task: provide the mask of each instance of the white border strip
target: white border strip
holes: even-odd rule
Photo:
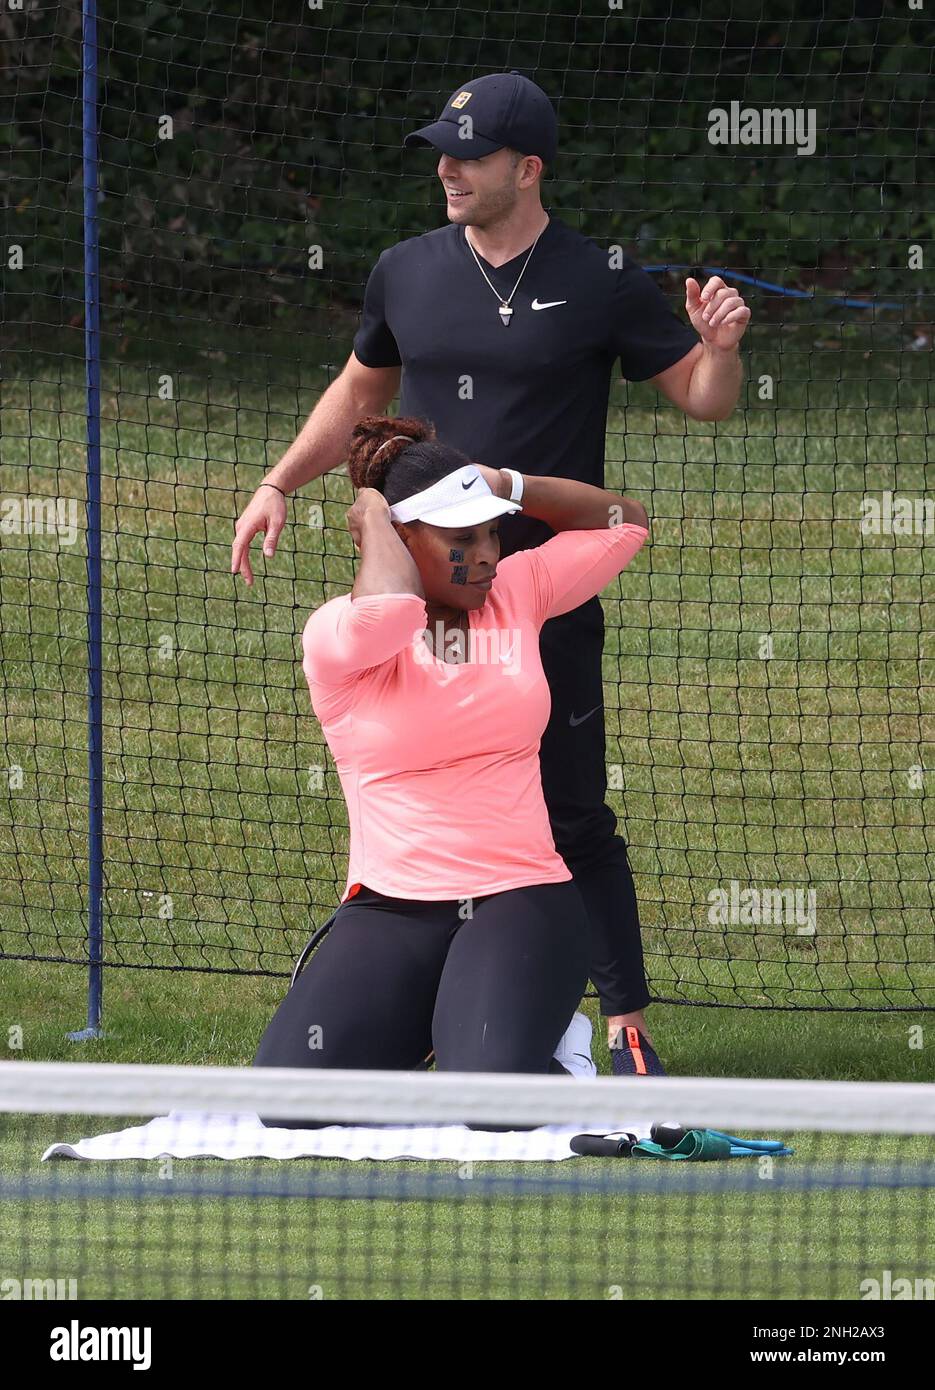
[[[726,1130],[804,1129],[834,1132],[878,1132],[935,1135],[935,1085],[917,1083],[695,1078],[598,1078],[580,1081],[547,1076],[178,1066],[96,1063],[14,1062],[0,1062],[0,1113],[64,1113],[153,1117],[174,1110],[212,1110],[225,1113],[258,1112],[268,1117],[378,1123],[481,1123],[527,1125],[575,1123],[624,1127],[635,1115]]]

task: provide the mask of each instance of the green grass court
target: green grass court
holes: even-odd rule
[[[347,1184],[349,1195],[368,1181],[387,1185],[384,1198],[237,1197],[189,1199],[164,1190],[223,1166],[225,1182],[268,1181],[270,1165],[175,1160],[171,1182],[152,1180],[153,1163],[107,1164],[109,1181],[147,1180],[165,1192],[132,1203],[117,1197],[44,1203],[29,1212],[26,1269],[65,1278],[94,1244],[108,1253],[105,1270],[80,1278],[80,1298],[161,1298],[186,1296],[186,1277],[199,1298],[658,1298],[858,1298],[860,1282],[885,1270],[923,1272],[920,1230],[932,1227],[933,1190],[771,1192],[717,1191],[723,1172],[707,1174],[709,1193],[680,1194],[675,1174],[652,1172],[657,1192],[605,1193],[588,1189],[606,1179],[608,1165],[600,1159],[577,1159],[573,1174],[546,1171],[569,1165],[489,1164],[499,1180],[553,1183],[544,1193],[499,1199],[484,1192],[479,1176],[457,1183],[454,1164],[355,1164],[349,1177],[343,1160],[315,1160],[314,1178]],[[400,1201],[397,1184],[435,1176],[443,1166],[458,1195]],[[0,1205],[0,1239],[7,1248],[21,1249],[22,1205],[6,1199]],[[854,1162],[835,1149],[835,1170],[856,1172],[863,1151],[860,1135],[848,1140]],[[93,1165],[69,1164],[54,1176],[63,1193]],[[900,1160],[925,1158],[924,1145],[900,1143]],[[562,1194],[560,1184],[573,1179],[573,1190]]]
[[[614,1298],[691,1297],[857,1298],[861,1278],[917,1267],[919,1237],[935,1220],[933,1188],[810,1191],[608,1194],[587,1190],[608,1177],[606,1162],[580,1158],[572,1164],[475,1165],[475,1173],[554,1181],[557,1166],[576,1189],[499,1201],[462,1183],[456,1198],[400,1201],[391,1184],[443,1171],[453,1180],[457,1164],[355,1163],[348,1183],[384,1182],[387,1199],[150,1197],[143,1206],[120,1197],[40,1204],[29,1212],[26,1269],[67,1277],[76,1256],[106,1244],[107,1267],[81,1284],[80,1297],[179,1297],[179,1278],[197,1280],[198,1297],[303,1298],[343,1298]],[[0,988],[12,1017],[22,1018],[28,1058],[246,1064],[283,986],[279,981],[130,971],[111,973],[105,1003],[109,1036],[93,1044],[69,1045],[63,1034],[82,1020],[82,978],[74,968],[2,962]],[[909,1031],[924,1015],[758,1014],[741,1010],[656,1006],[651,1015],[658,1042],[673,1074],[788,1076],[929,1081],[926,1052],[908,1048]],[[36,1160],[46,1144],[129,1123],[47,1117],[45,1127],[16,1116],[0,1118],[0,1175],[19,1173],[27,1140]],[[293,1177],[343,1182],[351,1165],[338,1160],[297,1160],[287,1165],[174,1160],[174,1180],[269,1181],[270,1169],[287,1166]],[[818,1168],[855,1173],[866,1157],[882,1164],[931,1159],[931,1140],[836,1136]],[[0,1200],[0,1248],[20,1249],[25,1214],[21,1203]],[[106,1164],[108,1181],[153,1181],[154,1163]],[[67,1189],[100,1165],[54,1164],[54,1179]],[[595,1029],[595,1052],[601,1071],[609,1071],[609,1057]],[[789,1142],[809,1155],[815,1135],[791,1135]],[[800,1158],[775,1160],[781,1174],[790,1174]],[[651,1175],[662,1186],[674,1176],[669,1165]]]
[[[653,518],[651,543],[605,600],[608,764],[622,769],[610,796],[631,849],[654,991],[697,1006],[657,1005],[649,1017],[659,1049],[672,1074],[931,1081],[931,1022],[911,1008],[935,1003],[930,844],[935,815],[930,782],[913,789],[908,770],[927,765],[934,727],[930,537],[860,537],[860,501],[866,492],[925,493],[932,449],[926,361],[844,334],[824,352],[788,333],[778,355],[765,333],[753,334],[747,381],[773,372],[779,393],[716,426],[686,422],[645,388],[613,389],[606,482],[641,497]],[[352,546],[342,524],[351,489],[343,475],[304,488],[274,562],[254,553],[255,589],[228,574],[233,521],[266,467],[284,451],[326,381],[314,373],[252,387],[219,362],[206,376],[196,350],[173,403],[154,399],[152,378],[131,362],[105,369],[103,440],[106,958],[141,968],[105,972],[105,1039],[75,1047],[63,1035],[84,1023],[84,976],[80,967],[0,959],[3,1029],[22,1027],[22,1058],[246,1064],[286,982],[266,975],[198,973],[205,967],[286,972],[309,931],[333,909],[342,880],[346,830],[340,788],[311,716],[297,652],[306,613],[350,582]],[[455,1296],[480,1289],[488,1296],[602,1297],[622,1283],[625,1297],[673,1294],[686,1238],[698,1270],[716,1266],[724,1293],[750,1297],[761,1250],[751,1246],[740,1199],[674,1195],[539,1196],[506,1206],[467,1197],[453,1202],[264,1199],[263,1217],[231,1200],[167,1201],[141,1234],[133,1208],[116,1198],[95,1209],[55,1203],[30,1223],[29,1259],[44,1270],[43,1252],[67,1252],[106,1229],[130,1271],[148,1241],[140,1296],[157,1296],[171,1238],[197,1229],[207,1296],[354,1296]],[[3,756],[25,767],[24,790],[0,789],[0,949],[12,955],[82,956],[87,779],[84,547],[60,548],[55,537],[0,536]],[[826,1292],[808,1266],[819,1251],[838,1269],[833,1296],[853,1298],[858,1239],[871,1273],[895,1267],[932,1214],[932,1190],[757,1194],[773,1296],[805,1298]],[[79,372],[55,366],[3,380],[0,415],[3,492],[84,498],[84,396]],[[728,880],[816,888],[818,934],[709,925],[704,914],[707,889]],[[0,1117],[0,1174],[16,1167],[25,1133],[18,1118]],[[0,1247],[23,1216],[8,1199],[0,1203]],[[807,1004],[873,1007],[875,1012],[780,1011]],[[579,1181],[607,1172],[598,1160],[575,1161]],[[845,1158],[856,1165],[867,1146],[850,1136]],[[160,894],[172,895],[172,920],[159,917]],[[496,1247],[496,1267],[482,1270],[479,1252]],[[319,1161],[308,1169],[343,1172],[348,1165]],[[222,1166],[176,1162],[176,1173]],[[599,1068],[610,1070],[598,1028]],[[151,1165],[118,1165],[123,1176]]]

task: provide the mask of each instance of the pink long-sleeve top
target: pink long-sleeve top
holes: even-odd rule
[[[565,881],[572,877],[554,844],[540,780],[539,745],[550,714],[550,692],[540,660],[538,634],[545,620],[570,611],[601,591],[632,559],[649,535],[645,528],[625,523],[608,529],[561,532],[536,549],[516,552],[500,562],[483,607],[469,613],[468,661],[453,663],[437,658],[426,643],[427,612],[424,598],[408,592],[331,599],[312,613],[303,631],[303,665],[314,709],[334,759],[349,810],[350,848],[344,902],[362,885],[388,896],[429,901],[470,898],[535,884]]]

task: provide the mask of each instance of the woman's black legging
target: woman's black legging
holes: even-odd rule
[[[520,888],[473,899],[424,902],[388,897],[364,888],[340,908],[332,927],[267,1026],[253,1062],[257,1066],[408,1070],[419,1067],[434,1050],[436,1070],[548,1074],[556,1046],[584,992],[588,974],[588,924],[583,901],[573,881]],[[311,1128],[307,1121],[279,1121],[264,1117],[264,1124]]]

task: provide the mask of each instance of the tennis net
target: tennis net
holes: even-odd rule
[[[913,1084],[656,1078],[575,1080],[549,1077],[378,1073],[0,1062],[0,1277],[6,1297],[79,1299],[846,1299],[935,1298],[935,1087]],[[644,1141],[654,1121],[674,1121],[688,1131],[680,1149],[699,1153],[698,1130],[782,1142],[792,1153],[765,1152],[710,1161],[665,1158],[642,1141],[628,1157],[575,1155],[573,1135],[631,1132]],[[86,1159],[67,1162],[49,1154],[58,1145]],[[259,1115],[290,1122],[279,1129],[258,1124]]]

